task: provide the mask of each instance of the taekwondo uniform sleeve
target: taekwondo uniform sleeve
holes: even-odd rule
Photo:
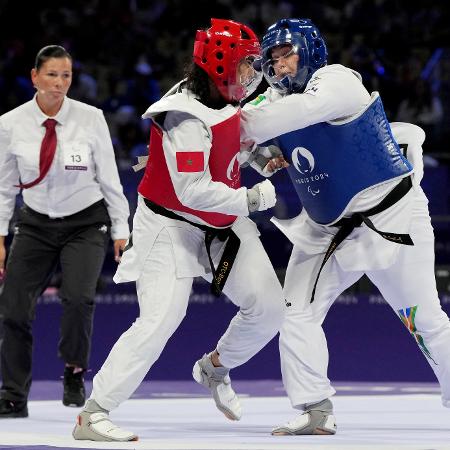
[[[164,124],[165,133],[163,139],[163,146],[167,165],[176,194],[179,200],[183,205],[193,209],[239,216],[248,216],[247,189],[243,187],[236,189],[231,188],[223,183],[212,180],[208,165],[211,146],[211,136],[202,121],[186,113],[176,112],[168,112]],[[194,155],[195,159],[188,161],[184,159],[186,152],[202,153],[199,155]],[[189,163],[191,167],[185,167]]]
[[[362,109],[370,100],[370,95],[361,82],[359,76],[351,70],[340,65],[330,65],[318,70],[308,83],[304,93],[287,95],[283,97],[275,94],[270,87],[267,93],[244,107],[241,120],[241,141],[254,141],[259,144],[280,135],[318,123],[345,117],[353,114]]]

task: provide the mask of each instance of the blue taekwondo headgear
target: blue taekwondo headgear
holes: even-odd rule
[[[266,79],[272,88],[283,94],[289,94],[295,92],[302,92],[307,83],[316,70],[326,65],[328,56],[326,45],[317,28],[309,19],[282,19],[269,27],[267,32],[264,36],[261,43],[262,51],[262,68]],[[285,44],[293,46],[291,52],[298,54],[299,58],[296,76],[287,75],[280,79],[275,76],[274,61],[271,56],[273,48]]]

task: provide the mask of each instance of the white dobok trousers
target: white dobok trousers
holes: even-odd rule
[[[301,409],[303,404],[319,401],[329,397],[335,393],[327,376],[328,358],[327,342],[322,328],[322,324],[328,311],[337,297],[365,274],[375,284],[386,301],[410,331],[434,372],[441,386],[443,405],[450,407],[450,324],[447,316],[441,307],[436,286],[434,267],[434,237],[425,196],[419,187],[414,187],[412,191],[387,211],[372,218],[379,230],[394,232],[409,232],[415,246],[400,245],[386,241],[364,225],[351,233],[326,263],[319,278],[313,303],[310,303],[312,290],[326,247],[318,254],[310,243],[317,239],[326,238],[327,243],[331,241],[330,227],[318,227],[313,231],[307,220],[295,225],[288,225],[288,235],[294,231],[304,242],[300,245],[294,245],[285,280],[285,298],[292,305],[287,308],[285,320],[280,333],[280,347],[283,381],[293,407]],[[296,244],[295,235],[291,234],[291,240]]]
[[[132,325],[117,341],[100,370],[94,378],[92,396],[99,405],[108,410],[112,410],[131,396],[160,355],[166,344],[185,316],[194,277],[201,276],[210,281],[211,275],[205,248],[203,232],[187,223],[166,218],[153,213],[140,198],[133,223],[133,246],[125,251],[114,280],[119,282],[136,280],[137,292],[140,310],[140,315]],[[281,286],[270,261],[260,241],[256,225],[247,218],[238,218],[232,230],[242,239],[239,251],[223,291],[232,302],[240,308],[217,345],[221,363],[226,367],[233,368],[246,362],[267,344],[279,331],[283,319],[285,304]],[[225,244],[215,239],[211,247],[211,252],[216,267],[220,259]]]

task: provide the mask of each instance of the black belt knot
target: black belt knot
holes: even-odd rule
[[[230,227],[224,228],[215,228],[193,222],[155,203],[144,197],[144,201],[147,207],[157,214],[176,220],[186,222],[195,227],[200,229],[205,232],[205,245],[213,277],[210,289],[212,294],[217,297],[220,296],[237,255],[240,245],[240,241],[238,237]],[[227,241],[221,258],[218,267],[215,269],[210,250],[212,241],[216,238],[223,242]]]
[[[367,211],[354,213],[351,217],[341,219],[332,226],[339,227],[339,228],[326,251],[317,275],[314,284],[311,296],[310,303],[314,302],[315,293],[318,281],[322,270],[325,264],[337,248],[350,234],[355,229],[365,223],[367,227],[379,234],[385,239],[395,243],[406,245],[414,245],[414,244],[409,234],[401,234],[379,231],[368,217],[377,214],[391,207],[405,195],[411,189],[412,185],[411,176],[402,179],[398,185],[393,188],[379,204]]]

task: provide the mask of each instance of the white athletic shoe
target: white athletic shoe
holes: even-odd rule
[[[72,435],[76,440],[107,441],[115,441],[119,442],[130,441],[138,441],[138,436],[131,432],[123,429],[113,424],[106,412],[94,412],[82,411],[77,418],[77,422],[73,430]]]
[[[337,428],[335,417],[333,414],[333,407],[331,402],[328,398],[323,401],[309,405],[303,413],[299,415],[293,420],[281,426],[277,427],[272,430],[272,435],[280,436],[293,435],[332,435],[336,434]]]
[[[214,399],[217,408],[230,420],[240,420],[242,413],[239,399],[231,386],[231,381],[229,375],[229,369],[222,367],[214,367],[209,356],[205,354],[202,358],[195,363],[192,374],[195,381],[209,389]]]

